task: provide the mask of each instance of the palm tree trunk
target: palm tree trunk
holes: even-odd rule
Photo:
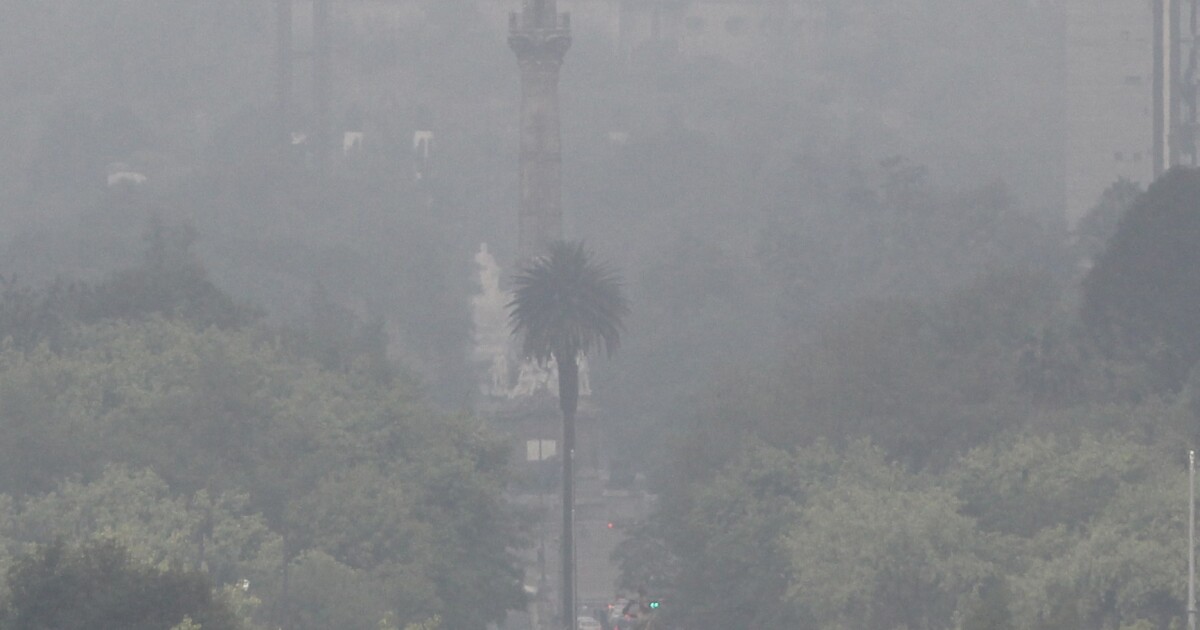
[[[578,399],[578,368],[575,353],[555,353],[555,358],[558,365],[559,398],[563,419],[563,476],[561,557],[562,561],[562,600],[563,627],[569,630],[575,630],[574,573],[574,542],[573,538],[575,423],[575,417]]]

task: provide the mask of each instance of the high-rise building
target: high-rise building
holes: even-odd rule
[[[1121,177],[1144,185],[1172,166],[1195,163],[1195,126],[1197,58],[1193,49],[1197,27],[1193,13],[1196,0],[1066,0],[1066,208],[1068,220],[1077,221],[1095,204],[1104,190]]]
[[[1065,198],[1067,219],[1073,222],[1085,215],[1108,186],[1122,177],[1146,185],[1154,176],[1153,108],[1154,100],[1154,27],[1150,2],[1136,0],[1067,0],[1064,4],[1066,12],[1065,159]]]

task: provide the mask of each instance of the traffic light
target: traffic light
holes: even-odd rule
[[[651,600],[648,602],[648,606],[651,611],[656,611],[660,608],[661,604],[661,600]]]

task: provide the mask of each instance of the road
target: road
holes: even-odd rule
[[[618,593],[616,588],[620,568],[610,558],[625,537],[628,525],[644,517],[649,507],[647,498],[639,492],[604,491],[606,474],[594,470],[583,470],[578,474],[576,490],[576,580],[577,604],[590,608],[612,601]],[[539,559],[540,533],[535,534],[535,547],[524,554],[527,590],[536,589],[544,566],[546,580],[537,600],[527,615],[517,615],[505,626],[505,630],[531,628],[535,630],[558,630],[558,625],[559,547],[560,500],[557,494],[540,497],[528,495],[516,498],[520,503],[531,506],[543,505],[544,554]]]

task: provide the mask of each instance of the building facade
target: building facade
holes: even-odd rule
[[[1069,221],[1076,222],[1094,206],[1105,189],[1121,178],[1148,185],[1154,175],[1154,27],[1149,0],[1067,0],[1065,46],[1066,62],[1065,109],[1065,192],[1066,214]]]
[[[1172,166],[1197,165],[1196,144],[1197,65],[1200,60],[1195,47],[1197,24],[1196,0],[1066,0],[1066,14],[1066,204],[1067,218],[1074,222],[1088,212],[1106,188],[1121,178],[1145,185]]]

